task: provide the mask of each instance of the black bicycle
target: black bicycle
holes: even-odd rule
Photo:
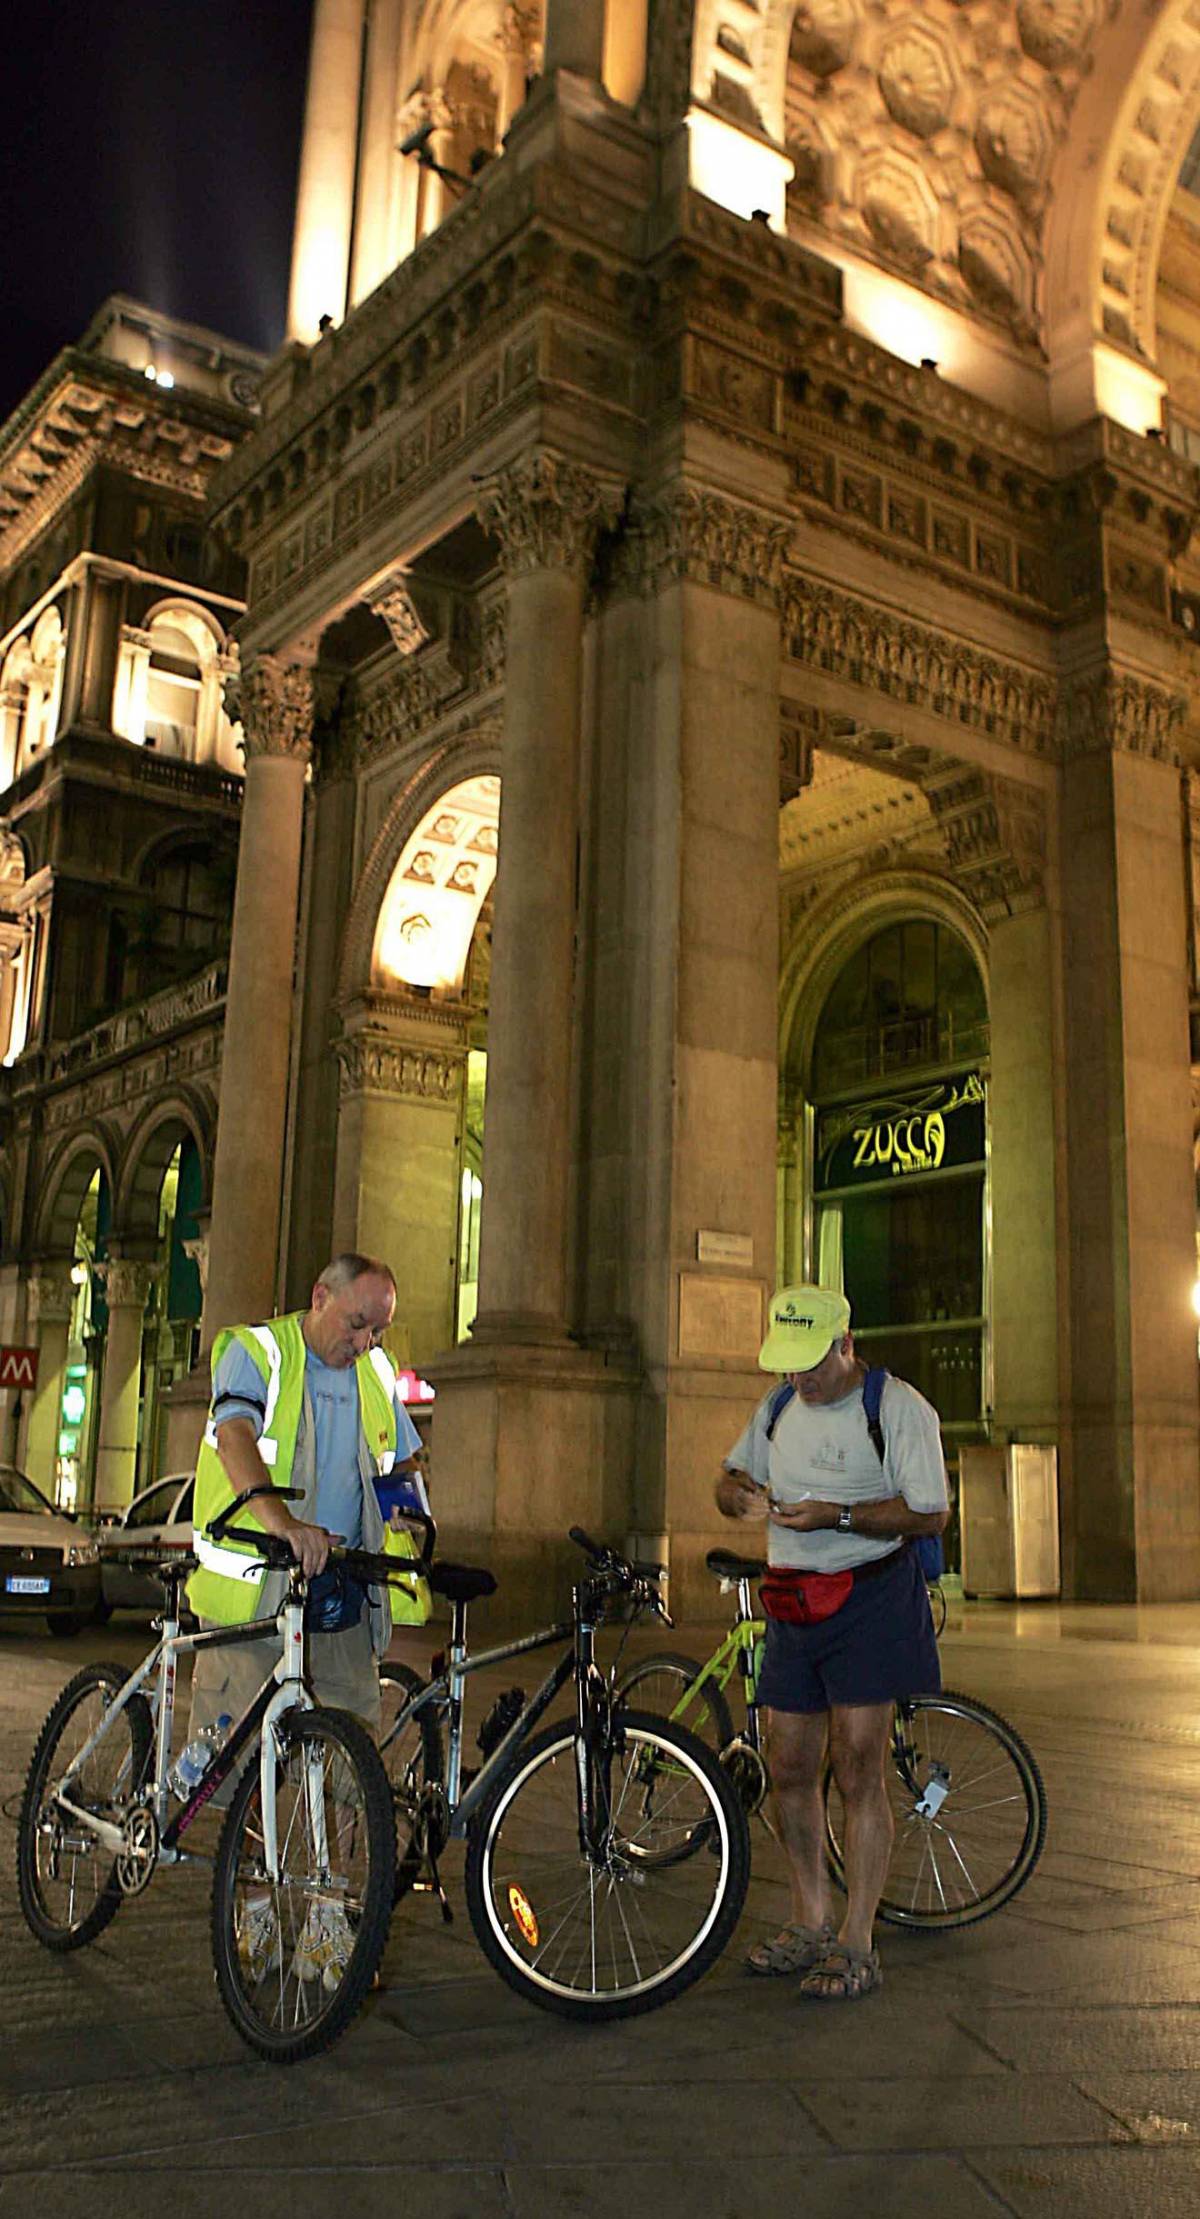
[[[750,1857],[746,1815],[722,1767],[690,1730],[614,1703],[609,1680],[594,1661],[596,1627],[614,1610],[652,1613],[670,1625],[659,1590],[661,1567],[631,1562],[575,1527],[570,1536],[588,1559],[568,1620],[471,1656],[467,1644],[467,1607],[496,1590],[490,1570],[434,1562],[428,1573],[431,1588],[452,1606],[451,1642],[429,1682],[401,1664],[380,1667],[386,1719],[380,1749],[395,1793],[398,1835],[398,1893],[429,1888],[446,1904],[438,1863],[449,1841],[465,1838],[467,1910],[482,1950],[505,1982],[533,2003],[564,2016],[591,2021],[631,2015],[663,2006],[698,1980],[724,1949],[744,1904]],[[499,1698],[480,1733],[481,1767],[472,1773],[463,1766],[463,1685],[469,1674],[563,1642],[563,1653],[532,1697],[515,1687]],[[574,1716],[535,1731],[555,1697],[574,1681]]]

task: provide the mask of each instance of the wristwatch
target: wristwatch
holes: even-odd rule
[[[836,1522],[836,1531],[842,1534],[849,1534],[853,1532],[852,1517],[852,1506],[848,1504],[843,1506],[839,1512]]]

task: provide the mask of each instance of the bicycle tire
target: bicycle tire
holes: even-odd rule
[[[19,1900],[26,1923],[41,1945],[58,1954],[86,1946],[109,1925],[123,1901],[112,1854],[56,1811],[46,1790],[69,1769],[72,1748],[78,1753],[94,1732],[129,1676],[119,1663],[96,1662],[82,1669],[60,1693],[42,1726],[27,1773],[18,1824],[17,1869]],[[149,1702],[139,1693],[126,1706],[120,1719],[89,1760],[76,1801],[110,1818],[132,1803],[146,1782],[154,1736]],[[58,1902],[52,1890],[65,1892],[66,1902]]]
[[[424,1789],[442,1786],[446,1774],[443,1738],[433,1707],[429,1706],[392,1739],[391,1730],[398,1715],[422,1690],[426,1683],[416,1671],[400,1663],[383,1663],[379,1668],[382,1715],[380,1754],[390,1785],[395,1809],[397,1889],[400,1893],[413,1876],[414,1861],[420,1862],[420,1844],[413,1841],[423,1815],[421,1806]]]
[[[607,1774],[610,1822],[606,1861],[599,1876],[580,1849],[575,1727],[560,1722],[523,1744],[479,1812],[469,1837],[465,1882],[468,1911],[481,1948],[502,1979],[526,2000],[561,2016],[594,2022],[640,2014],[668,2003],[697,1981],[721,1954],[741,1913],[749,1877],[750,1851],[745,1813],[716,1759],[695,1736],[648,1714],[619,1712],[614,1716]],[[688,1835],[707,1829],[709,1852],[662,1859],[655,1849],[655,1827]],[[657,1813],[648,1808],[652,1789],[667,1782],[667,1801]],[[554,1918],[543,1939],[541,1919]]]
[[[920,1812],[917,1795],[892,1755],[887,1774],[897,1837],[878,1911],[882,1921],[926,1933],[956,1930],[986,1919],[1012,1900],[1033,1873],[1044,1846],[1047,1821],[1045,1790],[1037,1763],[1023,1739],[1009,1723],[983,1703],[948,1690],[939,1695],[913,1697],[904,1706],[917,1754],[917,1788],[924,1797],[935,1761],[946,1768],[946,1796],[932,1816]],[[839,1797],[828,1766],[825,1775],[827,1858],[835,1879],[844,1886]]]
[[[273,1883],[264,1863],[260,1763],[252,1762],[240,1779],[218,1845],[212,1892],[212,1939],[215,1970],[223,2003],[236,2030],[252,2049],[270,2062],[286,2064],[317,2055],[331,2046],[355,2016],[378,1970],[386,1944],[394,1887],[395,1830],[390,1786],[376,1748],[362,1723],[343,1711],[316,1709],[287,1714],[279,1731],[282,1746],[275,1787],[280,1877]],[[340,1936],[346,1955],[337,1953],[333,1935]]]
[[[733,1719],[724,1692],[712,1679],[679,1717],[673,1716],[676,1709],[700,1675],[704,1667],[695,1660],[680,1653],[660,1653],[638,1661],[617,1684],[614,1697],[622,1705],[668,1719],[694,1733],[716,1754],[734,1737]]]

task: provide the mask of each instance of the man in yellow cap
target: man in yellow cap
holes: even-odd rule
[[[913,1387],[886,1374],[876,1414],[863,1404],[868,1368],[855,1353],[848,1300],[836,1289],[798,1285],[780,1290],[773,1299],[759,1366],[781,1376],[728,1455],[716,1487],[717,1506],[726,1517],[767,1524],[768,1573],[761,1590],[768,1621],[758,1700],[770,1709],[769,1764],[792,1881],[793,1919],[780,1933],[751,1952],[746,1964],[761,1975],[797,1974],[801,1993],[820,2000],[854,2000],[879,1987],[882,1977],[872,1929],[891,1854],[893,1827],[884,1771],[895,1699],[940,1689],[940,1673],[924,1579],[909,1540],[943,1531],[949,1501],[937,1413]],[[846,1910],[839,1929],[831,1921],[822,1783],[826,1742],[845,1809]]]

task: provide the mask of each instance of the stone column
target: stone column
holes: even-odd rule
[[[502,56],[497,122],[497,139],[502,142],[514,117],[524,102],[529,64],[530,31],[526,13],[516,6],[511,5],[505,8],[499,36]]]
[[[246,767],[223,1049],[203,1339],[208,1347],[220,1326],[268,1316],[274,1305],[284,1158],[305,777],[311,753],[313,678],[311,671],[260,654],[226,688],[227,711],[244,726]]]
[[[154,1268],[144,1263],[114,1257],[95,1266],[105,1285],[108,1317],[101,1387],[94,1498],[96,1512],[120,1511],[136,1492],[142,1344],[145,1306],[155,1274]]]
[[[605,0],[547,0],[545,24],[543,73],[548,77],[562,67],[599,83],[602,73],[605,37]]]
[[[66,626],[65,661],[59,728],[64,731],[77,724],[109,732],[113,729],[114,699],[121,638],[122,580],[107,575],[92,561],[72,591]]]
[[[364,0],[317,0],[313,23],[292,258],[287,327],[288,337],[310,344],[318,338],[319,319],[325,314],[340,322],[346,309],[358,143],[361,64],[364,29]]]
[[[604,1300],[633,1333],[643,1373],[629,1525],[636,1534],[670,1534],[672,1607],[707,1612],[712,1604],[702,1556],[717,1537],[710,1476],[762,1391],[756,1364],[766,1298],[776,1271],[780,594],[787,525],[771,517],[769,484],[754,507],[681,483],[632,512],[598,638],[591,776],[611,789],[592,809],[592,835],[609,843],[603,867],[591,866],[584,944],[592,999],[592,1070],[581,1121],[589,1151],[581,1170],[586,1226],[581,1246],[593,1292],[588,1314],[598,1328]],[[722,1235],[727,1260],[716,1262],[700,1234]]]
[[[409,1361],[419,1369],[455,1341],[454,1291],[459,1212],[459,1140],[466,1051],[465,1023],[452,1012],[418,1008],[385,1011],[359,1006],[336,1048],[341,1084],[336,1127],[337,1148],[332,1248],[378,1254],[393,1264],[398,1280],[397,1325],[408,1331]]]
[[[53,1502],[55,1498],[59,1425],[74,1292],[69,1265],[65,1263],[36,1266],[28,1286],[27,1329],[39,1352],[37,1384],[27,1422],[25,1452],[28,1475]]]
[[[1051,914],[1044,905],[993,921],[989,938],[992,1403],[995,1438],[1054,1443],[1059,1439],[1058,1316],[1058,1226],[1055,1153],[1055,949]]]
[[[1108,666],[1071,688],[1065,720],[1061,822],[1067,1239],[1058,1305],[1071,1384],[1063,1579],[1067,1593],[1100,1599],[1162,1601],[1194,1597],[1200,1589],[1196,1320],[1190,1303],[1195,1274],[1195,1224],[1185,891],[1180,776],[1171,754],[1182,700]]]
[[[489,1047],[479,1308],[475,1339],[560,1340],[566,1332],[567,1191],[570,1159],[571,1053],[579,802],[580,679],[585,578],[599,525],[618,510],[618,494],[574,464],[541,453],[487,484],[477,504],[481,520],[500,540],[508,587],[504,740],[489,1016]]]
[[[349,306],[365,298],[394,266],[394,256],[389,257],[390,214],[400,135],[396,129],[396,95],[404,11],[403,0],[371,0],[368,18],[366,66],[363,75],[363,99]]]

